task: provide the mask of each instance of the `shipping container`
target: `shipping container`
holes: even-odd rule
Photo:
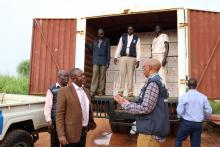
[[[120,10],[116,12],[108,13],[98,16],[87,17],[75,19],[33,19],[33,26],[32,48],[31,61],[31,72],[29,94],[45,94],[49,86],[56,81],[57,70],[61,68],[68,69],[75,67],[83,69],[87,78],[86,88],[90,88],[92,73],[92,54],[90,50],[85,47],[85,43],[91,43],[96,35],[98,28],[103,28],[105,32],[105,36],[110,38],[111,46],[111,63],[106,75],[106,81],[105,96],[99,97],[97,96],[93,97],[93,106],[96,117],[102,117],[109,118],[110,125],[113,131],[120,131],[122,125],[128,131],[134,120],[134,116],[117,108],[115,103],[113,97],[117,92],[119,79],[119,66],[113,64],[114,55],[120,36],[127,31],[127,25],[132,25],[141,40],[141,48],[142,52],[141,57],[140,67],[135,70],[134,79],[134,94],[137,96],[145,81],[143,74],[143,60],[151,57],[151,46],[154,34],[154,29],[155,25],[160,24],[165,32],[169,37],[169,41],[170,49],[168,57],[167,74],[167,85],[169,92],[169,104],[170,121],[174,123],[179,121],[176,115],[176,108],[179,96],[187,91],[186,80],[191,77],[197,78],[198,82],[198,89],[202,92],[207,95],[209,99],[220,99],[220,69],[220,12],[215,12],[181,8],[154,9],[139,8],[128,9]],[[175,126],[170,127],[175,129]]]
[[[91,52],[85,48],[85,42],[91,43],[96,35],[96,31],[100,27],[105,30],[105,36],[109,37],[111,41],[111,57],[113,58],[116,46],[122,33],[125,33],[128,25],[133,25],[137,34],[141,38],[142,59],[148,58],[151,55],[149,50],[152,42],[154,27],[157,24],[162,25],[164,32],[167,33],[170,39],[170,51],[168,61],[168,86],[171,97],[178,97],[186,91],[185,81],[187,77],[194,77],[198,79],[198,89],[207,95],[211,99],[220,99],[220,93],[218,89],[220,85],[220,47],[219,42],[220,38],[220,13],[216,12],[188,9],[183,8],[161,9],[152,10],[144,8],[122,9],[116,12],[108,13],[98,16],[75,19],[34,19],[33,24],[32,50],[31,59],[31,74],[29,92],[31,94],[44,94],[51,83],[56,82],[56,74],[58,68],[70,69],[75,66],[84,69],[87,77],[87,83],[86,87],[90,87],[92,72],[92,61]],[[118,68],[112,61],[107,73],[106,94],[113,95],[116,93],[118,86]],[[135,72],[134,91],[135,95],[137,95],[144,81],[138,77],[143,77],[141,66]]]

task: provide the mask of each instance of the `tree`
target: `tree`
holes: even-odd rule
[[[20,62],[17,68],[17,71],[19,75],[23,76],[28,77],[30,72],[30,61],[29,60],[25,60],[21,62]]]

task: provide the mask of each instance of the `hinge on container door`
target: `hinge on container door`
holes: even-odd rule
[[[188,23],[179,23],[179,28],[183,28],[188,26]]]
[[[131,13],[130,10],[131,9],[124,9],[124,10],[123,14],[127,15]]]
[[[188,80],[184,79],[180,79],[180,84],[187,84]]]
[[[77,34],[81,34],[79,35],[82,36],[84,35],[84,31],[77,31]]]

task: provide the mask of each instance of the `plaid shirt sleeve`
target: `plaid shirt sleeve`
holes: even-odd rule
[[[127,104],[122,104],[122,108],[131,113],[136,114],[147,114],[151,112],[155,108],[159,94],[159,89],[158,85],[154,82],[153,82],[149,84],[144,95],[143,102],[141,104],[133,103],[135,102],[130,102]]]

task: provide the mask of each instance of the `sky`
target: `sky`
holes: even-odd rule
[[[134,7],[143,6],[151,8],[154,7],[179,7],[194,8],[199,9],[220,11],[220,0],[78,0],[80,1],[72,0],[0,0],[0,16],[1,20],[0,27],[0,74],[12,75],[16,75],[16,68],[18,64],[22,61],[30,58],[31,46],[32,26],[32,22],[33,18],[78,18],[86,16],[91,16],[100,15],[107,12],[114,10],[123,9]]]

